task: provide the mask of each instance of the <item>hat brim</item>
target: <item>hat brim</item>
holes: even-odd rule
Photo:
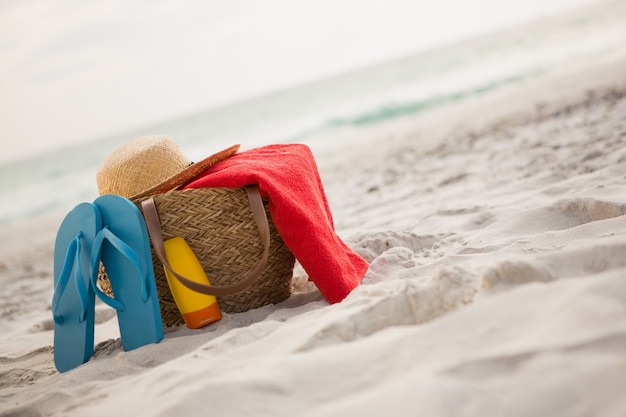
[[[132,200],[169,191],[175,190],[190,182],[205,171],[219,162],[228,158],[238,152],[240,145],[238,144],[225,149],[206,158],[198,162],[192,164],[175,175],[143,192],[140,193],[130,198]]]

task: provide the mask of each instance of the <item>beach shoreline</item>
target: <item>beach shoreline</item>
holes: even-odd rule
[[[626,407],[622,389],[626,381],[626,283],[626,60],[615,60],[579,72],[556,74],[427,112],[357,129],[348,129],[328,138],[309,138],[331,206],[338,234],[371,264],[363,283],[344,302],[328,306],[300,269],[296,271],[294,295],[283,304],[226,316],[218,323],[196,331],[183,328],[167,329],[164,341],[128,353],[122,350],[115,316],[107,306],[97,305],[96,352],[90,362],[65,374],[56,373],[52,360],[53,325],[49,305],[52,294],[53,238],[64,213],[49,213],[1,226],[0,267],[1,364],[0,415],[125,415],[164,416],[176,413],[234,415],[410,415],[497,416],[501,415],[618,416]]]

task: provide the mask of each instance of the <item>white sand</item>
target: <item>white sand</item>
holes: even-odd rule
[[[328,305],[297,269],[295,294],[285,303],[239,314],[225,315],[222,321],[200,330],[170,329],[161,343],[129,352],[122,351],[114,312],[99,303],[97,308],[96,353],[88,363],[62,375],[56,372],[52,361],[52,324],[49,303],[52,292],[52,240],[62,213],[2,228],[0,268],[0,415],[155,416],[403,416],[625,416],[626,408],[626,62],[614,62],[580,74],[562,74],[556,79],[533,83],[443,109],[311,143],[320,167],[340,236],[372,263],[363,283],[343,303]]]

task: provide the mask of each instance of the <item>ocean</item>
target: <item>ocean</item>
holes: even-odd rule
[[[529,80],[610,62],[626,56],[626,1],[610,1],[538,20],[534,22],[433,49],[353,71],[175,119],[64,148],[4,163],[0,167],[0,224],[26,218],[50,211],[69,210],[80,202],[93,200],[97,195],[95,173],[102,160],[117,146],[135,137],[150,134],[165,134],[174,139],[193,160],[238,142],[244,149],[271,143],[309,142],[340,129],[365,129],[377,123],[407,116],[414,116],[431,109],[509,87]]]

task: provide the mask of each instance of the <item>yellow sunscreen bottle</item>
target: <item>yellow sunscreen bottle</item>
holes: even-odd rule
[[[169,287],[178,308],[188,328],[195,329],[200,328],[221,319],[222,314],[215,296],[198,293],[186,287],[166,268],[164,268]],[[171,267],[176,273],[193,281],[204,284],[209,285],[209,281],[199,261],[185,240],[181,237],[175,237],[165,241],[164,246],[167,259]]]

